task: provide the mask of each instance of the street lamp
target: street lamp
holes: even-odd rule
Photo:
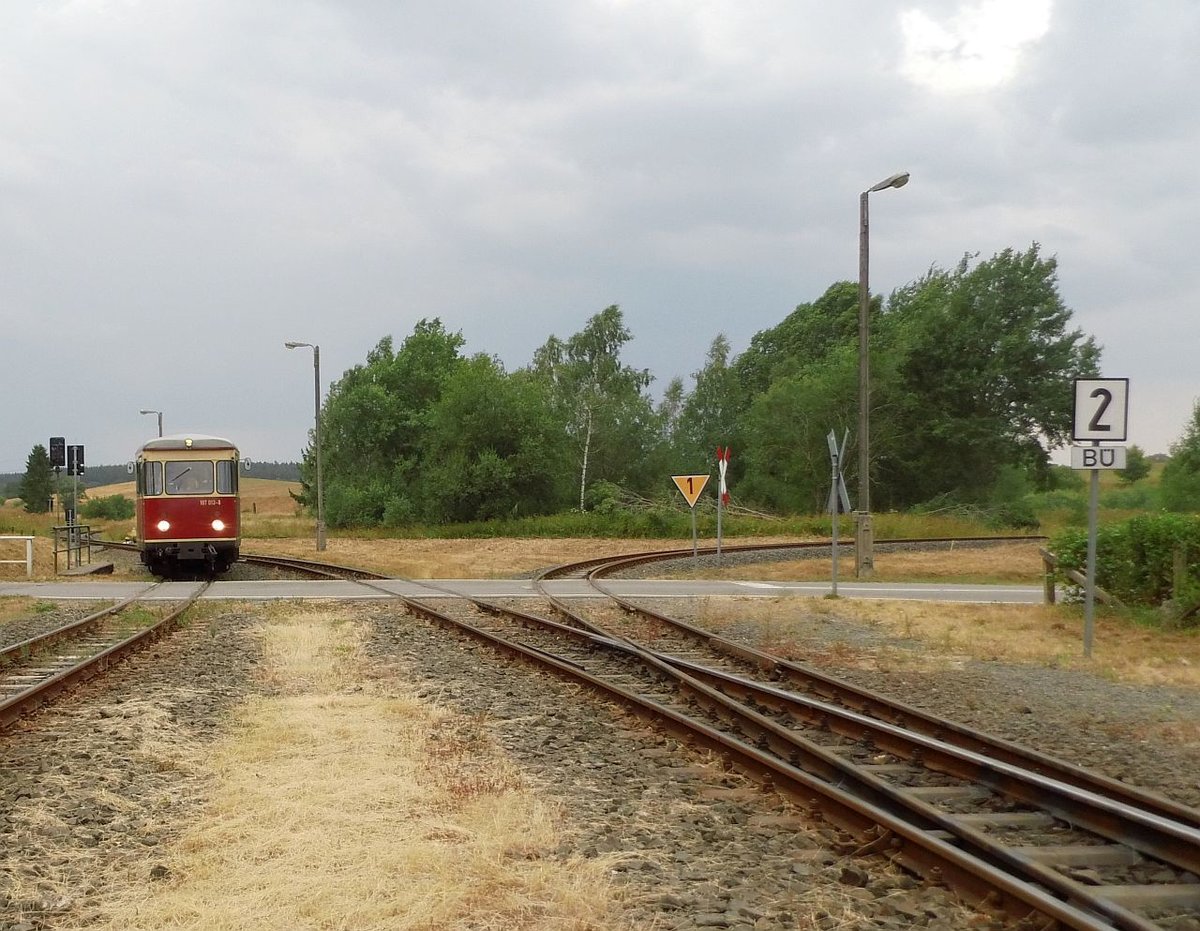
[[[158,432],[158,436],[163,437],[162,411],[143,409],[138,412],[143,415],[153,414],[157,414]]]
[[[869,306],[870,300],[868,282],[869,256],[869,235],[868,204],[869,194],[890,188],[904,187],[910,177],[908,171],[892,175],[860,194],[859,275],[859,402],[858,423],[859,445],[859,498],[856,516],[856,577],[868,579],[873,576],[873,532],[870,513],[869,471],[870,465],[869,436],[870,381],[869,372]]]
[[[304,347],[313,348],[314,370],[315,424],[314,435],[316,466],[317,519],[316,528],[316,550],[321,551],[326,550],[326,531],[323,513],[323,495],[321,453],[320,413],[321,401],[319,354],[319,346],[309,343],[293,341],[286,341],[285,346],[288,350]]]

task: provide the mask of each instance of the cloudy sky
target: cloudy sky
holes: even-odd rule
[[[871,290],[880,294],[964,255],[1039,244],[1059,261],[1060,290],[1079,327],[1103,344],[1103,375],[1130,378],[1129,441],[1159,453],[1180,436],[1200,391],[1197,235],[1200,140],[1200,6],[1193,0],[920,0],[895,4],[877,0],[542,0],[418,3],[401,0],[5,0],[0,11],[0,332],[6,393],[0,413],[0,471],[23,471],[30,449],[55,434],[86,446],[89,464],[124,463],[157,425],[142,409],[163,410],[165,431],[228,435],[253,459],[297,460],[313,418],[312,351],[286,351],[285,339],[320,344],[322,391],[389,333],[401,342],[420,318],[438,317],[477,350],[522,367],[551,333],[567,338],[603,307],[619,303],[634,337],[625,360],[654,372],[657,388],[699,370],[713,337],[724,332],[735,350],[835,281],[857,278],[858,196],[894,171],[911,171],[909,185],[871,195]]]

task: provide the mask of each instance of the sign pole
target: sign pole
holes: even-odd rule
[[[717,541],[716,546],[717,562],[720,566],[722,551],[722,532],[723,498],[725,468],[724,463],[724,450],[718,445],[717,450],[717,462],[720,479],[717,497]]]
[[[1094,634],[1094,609],[1096,581],[1099,475],[1101,468],[1120,468],[1125,465],[1125,449],[1101,448],[1101,441],[1124,442],[1127,438],[1129,378],[1077,378],[1074,382],[1074,410],[1072,439],[1076,441],[1090,441],[1092,446],[1072,450],[1072,467],[1090,469],[1088,532],[1084,611],[1084,657],[1091,658]]]
[[[691,512],[691,521],[694,558],[698,556],[697,537],[697,526],[695,512],[695,505],[709,478],[708,474],[702,475],[677,475],[671,477],[674,483],[684,497]]]
[[[729,496],[726,485],[726,473],[731,451],[729,447],[724,447],[717,446],[717,459],[719,478],[717,501],[717,560],[719,565],[721,561],[723,535],[722,524],[723,508]]]
[[[1096,564],[1097,560],[1098,508],[1099,469],[1091,469],[1090,473],[1089,492],[1089,516],[1086,567],[1086,578],[1084,624],[1084,658],[1091,658],[1094,632],[1094,615]],[[1093,446],[1099,447],[1099,441],[1093,441]]]
[[[840,503],[838,499],[838,486],[840,478],[839,456],[835,448],[831,447],[831,459],[832,467],[830,500],[832,511],[831,555],[832,559],[831,597],[838,597],[838,569],[839,521]]]
[[[831,548],[832,564],[831,597],[838,597],[839,524],[839,513],[843,508],[848,513],[851,509],[841,470],[846,444],[848,440],[848,429],[844,434],[840,446],[833,430],[829,430],[827,437],[831,463],[831,488],[829,500],[829,507],[832,518]]]

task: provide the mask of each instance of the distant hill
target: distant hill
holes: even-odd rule
[[[80,477],[80,484],[84,489],[118,484],[130,481],[130,476],[126,464],[121,465],[87,466],[84,475]],[[301,480],[299,463],[291,462],[267,462],[254,460],[247,475],[257,478],[296,482]],[[18,473],[0,473],[0,498],[16,496],[18,487],[24,476],[24,472]],[[65,481],[73,481],[64,474],[60,477]]]

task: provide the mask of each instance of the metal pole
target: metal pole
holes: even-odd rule
[[[858,507],[856,513],[856,577],[869,580],[873,574],[873,533],[870,514],[870,483],[869,478],[870,460],[869,437],[870,376],[869,351],[869,227],[868,204],[869,192],[863,192],[860,197],[859,264],[859,403],[858,420],[859,482]]]
[[[1089,523],[1087,553],[1084,622],[1084,656],[1090,659],[1092,652],[1094,625],[1095,578],[1096,573],[1099,469],[1091,469],[1089,496]],[[1099,441],[1093,441],[1093,446],[1099,447]]]
[[[76,462],[73,484],[72,519],[70,523],[67,565],[69,570],[71,566],[71,551],[75,552],[75,567],[81,566],[79,546],[78,528],[79,512],[78,489],[78,466]]]
[[[157,419],[158,435],[161,439],[163,435],[163,415],[161,411],[147,409],[143,409],[138,412],[143,415],[152,414],[157,414]]]
[[[725,482],[725,457],[726,453],[723,447],[718,446],[717,451],[718,482],[717,489],[717,539],[716,552],[718,566],[721,562],[722,552],[722,527],[723,505]]]
[[[839,513],[841,505],[839,494],[840,466],[838,454],[834,453],[831,457],[831,491],[830,498],[832,514],[831,553],[831,597],[838,597],[839,539]]]
[[[718,565],[720,565],[722,553],[722,519],[723,505],[721,492],[718,487],[717,502],[717,543],[716,552]]]
[[[869,252],[868,198],[870,193],[891,188],[900,188],[909,182],[909,172],[901,172],[890,176],[869,188],[860,195],[859,280],[859,496],[856,537],[856,575],[868,579],[873,576],[873,528],[871,522],[869,429],[870,384],[869,367],[869,286],[868,282]]]
[[[315,388],[315,430],[317,505],[316,549],[323,552],[326,548],[326,531],[323,508],[323,495],[321,441],[320,423],[321,419],[321,397],[319,351],[319,346],[313,345]]]

